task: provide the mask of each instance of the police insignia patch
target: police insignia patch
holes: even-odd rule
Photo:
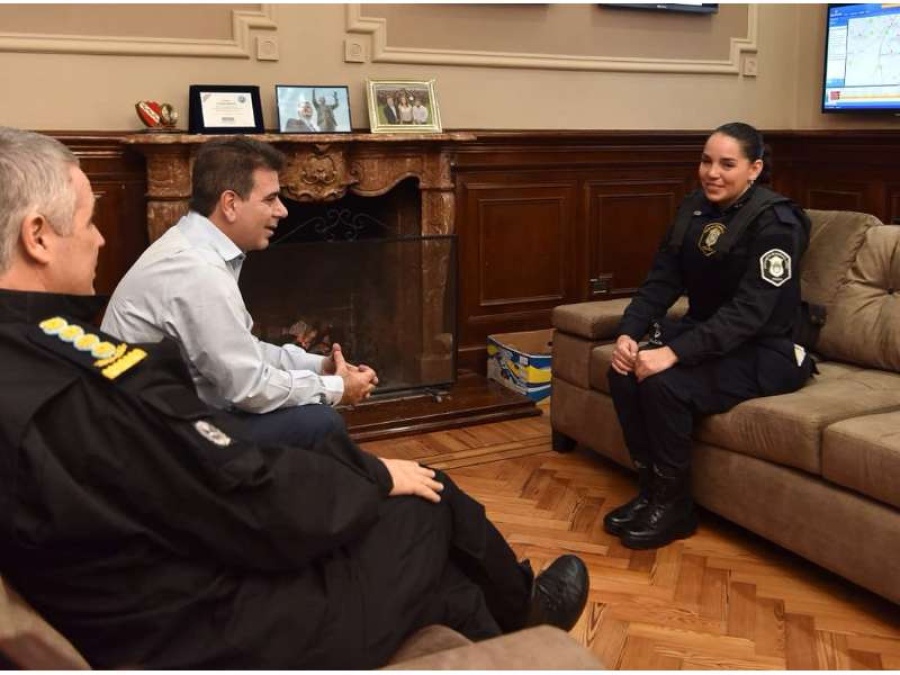
[[[201,436],[210,442],[220,447],[227,447],[231,444],[232,440],[227,434],[212,424],[204,420],[199,420],[194,423],[194,427]]]
[[[698,245],[699,250],[707,257],[711,256],[715,251],[715,244],[726,229],[725,225],[721,223],[715,222],[707,224],[704,228],[699,240]]]
[[[772,249],[760,255],[760,272],[763,279],[774,286],[779,287],[789,280],[792,276],[791,263],[791,258],[787,253],[779,249]]]

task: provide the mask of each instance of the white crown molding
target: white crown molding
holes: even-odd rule
[[[390,63],[500,67],[506,68],[667,73],[731,74],[740,75],[742,54],[757,53],[758,8],[755,3],[748,4],[748,28],[746,37],[731,37],[730,42],[729,58],[722,60],[654,59],[631,57],[608,57],[509,52],[502,52],[392,47],[387,45],[387,19],[362,16],[360,3],[346,5],[346,32],[369,35],[371,39],[371,62]]]
[[[273,17],[272,5],[264,4],[259,11],[232,11],[232,38],[228,40],[218,40],[179,38],[131,38],[112,36],[80,36],[45,34],[0,33],[0,52],[57,53],[110,55],[214,57],[231,58],[250,58],[252,54],[251,30],[276,30],[278,26]]]

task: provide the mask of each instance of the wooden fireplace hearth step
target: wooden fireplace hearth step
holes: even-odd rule
[[[357,442],[368,441],[455,428],[463,426],[539,415],[543,413],[533,401],[496,383],[479,374],[469,371],[461,371],[455,384],[451,386],[441,395],[437,397],[427,392],[393,398],[377,399],[351,408],[340,408],[351,436]]]

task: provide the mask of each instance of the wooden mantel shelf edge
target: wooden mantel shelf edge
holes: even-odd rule
[[[477,140],[477,134],[466,132],[450,132],[446,133],[429,133],[415,134],[411,133],[383,134],[360,133],[322,134],[292,134],[278,133],[246,134],[247,137],[273,144],[286,143],[317,144],[335,144],[364,142],[369,143],[391,143],[468,142]],[[145,132],[121,136],[121,143],[131,145],[171,145],[202,144],[211,139],[224,137],[228,135],[219,135],[176,133],[161,133]]]

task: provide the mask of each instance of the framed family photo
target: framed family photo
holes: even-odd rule
[[[349,102],[348,86],[316,85],[276,85],[276,103],[278,114],[278,130],[284,133],[348,133],[352,131]]]
[[[442,131],[439,109],[434,90],[434,80],[425,81],[367,80],[367,90],[370,127],[372,133],[438,133]]]
[[[250,85],[189,85],[189,132],[197,134],[251,133],[262,133],[264,129],[259,87]]]

